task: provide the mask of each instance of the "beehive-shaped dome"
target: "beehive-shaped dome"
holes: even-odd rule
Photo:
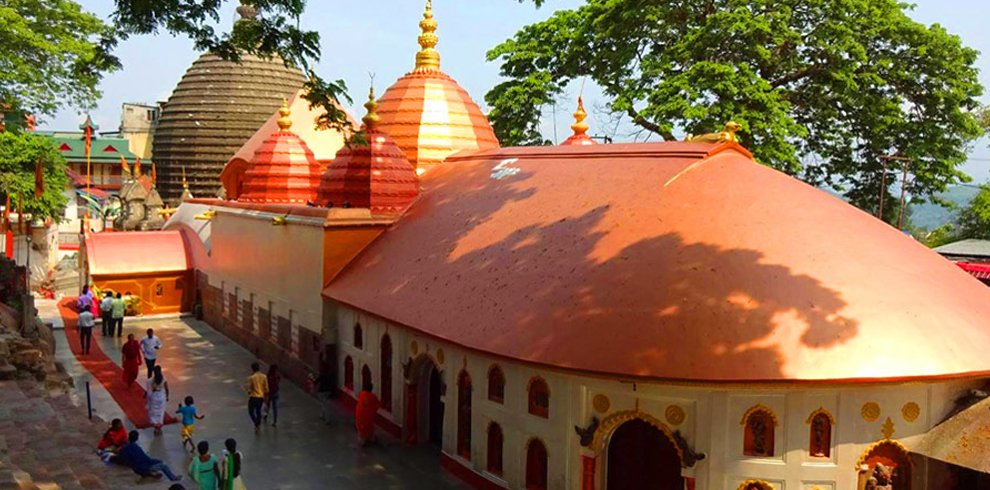
[[[245,171],[240,195],[236,199],[241,202],[304,204],[315,199],[317,189],[320,183],[321,167],[314,154],[303,140],[295,133],[290,130],[292,125],[287,101],[283,100],[282,106],[279,110],[278,130],[271,135],[256,151],[250,167]]]
[[[473,150],[499,148],[498,141],[487,118],[465,90],[458,85],[450,76],[440,70],[440,56],[435,47],[438,42],[436,33],[437,23],[433,18],[431,2],[428,0],[424,18],[420,23],[422,32],[418,40],[422,49],[417,53],[415,70],[408,73],[387,89],[379,101],[378,113],[381,119],[379,128],[390,135],[419,174],[439,164],[448,156],[460,150]]]
[[[213,54],[204,54],[187,70],[163,108],[154,134],[153,159],[159,166],[159,189],[165,201],[177,201],[183,193],[181,167],[187,167],[190,191],[197,196],[215,196],[220,186],[219,176],[224,165],[237,151],[279,107],[283,99],[296,93],[304,85],[305,77],[299,69],[285,66],[281,59],[266,60],[252,55],[242,55],[240,62],[226,61]],[[242,20],[250,20],[254,14],[252,9],[241,10]]]
[[[367,104],[368,114],[363,118],[364,142],[352,141],[350,145],[341,149],[323,176],[319,189],[317,202],[330,207],[369,208],[373,214],[400,214],[418,197],[419,183],[415,170],[392,138],[378,128],[379,117],[376,113],[377,103],[371,90]]]

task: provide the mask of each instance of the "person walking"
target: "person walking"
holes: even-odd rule
[[[102,334],[104,337],[109,336],[113,336],[114,325],[112,309],[113,305],[113,292],[107,291],[104,297],[100,302],[99,306],[101,319],[101,324]]]
[[[116,336],[121,337],[122,335],[124,317],[126,308],[126,304],[120,292],[118,292],[112,302],[111,315],[113,323],[116,327]],[[111,329],[110,335],[113,336],[112,327]]]
[[[196,420],[203,420],[205,416],[199,414],[194,404],[194,400],[192,396],[186,396],[184,400],[184,404],[180,404],[176,412],[182,416],[182,426],[181,435],[184,450],[188,442],[190,452],[195,452],[196,446],[192,438],[195,428]]]
[[[140,341],[141,351],[144,358],[147,369],[147,377],[151,378],[154,371],[157,359],[157,354],[163,345],[160,339],[154,335],[154,330],[150,327],[146,332],[147,336]]]
[[[161,435],[166,407],[169,397],[169,389],[168,384],[163,375],[161,366],[155,366],[153,376],[148,381],[148,388],[145,394],[147,401],[147,409],[149,420],[155,429],[153,434]]]
[[[189,473],[192,478],[198,485],[199,490],[218,490],[219,486],[220,474],[219,463],[215,455],[209,454],[209,445],[207,441],[200,441],[197,447],[198,455],[194,457],[189,467]]]
[[[264,420],[267,421],[270,413],[272,417],[272,426],[277,427],[279,396],[279,392],[281,377],[277,364],[272,364],[269,368],[266,376],[268,385],[268,394],[266,401]]]
[[[137,378],[141,364],[141,349],[140,344],[135,338],[134,334],[129,334],[126,341],[121,350],[122,354],[123,380],[129,390]]]
[[[259,433],[262,420],[262,408],[269,389],[266,375],[260,372],[261,368],[259,362],[255,362],[251,364],[252,375],[248,377],[246,387],[249,398],[248,403],[248,407],[249,415],[255,427],[255,433]]]
[[[373,392],[373,387],[370,381],[366,381],[363,385],[358,397],[355,409],[355,425],[361,443],[366,446],[374,442],[374,424],[376,415],[380,407],[380,402],[377,396]]]
[[[76,310],[78,314],[84,311],[91,311],[93,304],[93,294],[88,285],[84,285],[82,289],[81,294],[77,297],[76,304]]]
[[[143,477],[159,477],[163,474],[170,480],[174,482],[182,480],[182,476],[174,474],[169,466],[159,460],[150,458],[142,448],[137,443],[139,438],[139,434],[136,430],[132,430],[129,434],[128,443],[121,447],[117,454],[111,458],[111,462],[131,468],[134,472]]]
[[[82,353],[84,355],[89,355],[92,341],[92,331],[95,323],[91,309],[85,309],[80,311],[77,322],[77,327],[79,331]]]
[[[222,452],[221,470],[222,486],[222,490],[246,490],[242,477],[241,471],[243,458],[242,454],[236,449],[237,444],[235,439],[229,437],[225,442],[225,448]]]

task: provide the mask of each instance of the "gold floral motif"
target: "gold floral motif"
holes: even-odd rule
[[[879,419],[880,415],[880,407],[878,403],[872,401],[864,403],[861,409],[861,415],[864,420],[868,422],[874,422]]]
[[[806,420],[806,424],[811,424],[816,416],[820,414],[824,414],[829,420],[830,424],[834,426],[836,424],[836,420],[832,414],[827,410],[823,407],[819,407],[819,408],[812,412]]]
[[[740,484],[737,488],[737,490],[746,490],[753,485],[758,486],[762,490],[774,490],[774,487],[769,483],[765,481],[761,480],[746,480]]]
[[[679,426],[684,422],[686,418],[686,414],[683,408],[677,405],[669,405],[665,412],[665,417],[668,423],[675,426]]]
[[[907,457],[909,451],[903,444],[895,440],[889,439],[884,439],[875,442],[868,446],[861,454],[856,463],[855,467],[857,471],[864,465],[869,457],[874,451],[883,446],[888,446],[892,447],[906,457]]]
[[[759,411],[763,411],[767,413],[771,418],[775,427],[779,425],[779,421],[776,414],[768,407],[762,404],[758,404],[749,408],[744,414],[741,420],[740,425],[745,425],[750,416],[755,413]]]
[[[592,404],[595,411],[601,414],[604,414],[608,412],[610,408],[610,399],[606,395],[602,394],[598,394],[593,397]]]
[[[419,345],[417,341],[413,339],[410,346],[410,350],[414,357],[415,356],[419,353]]]
[[[893,434],[895,431],[894,424],[890,417],[887,417],[885,421],[882,426],[881,431],[885,438],[886,439],[891,439]]]
[[[920,413],[920,407],[917,403],[913,402],[909,402],[904,404],[901,410],[902,415],[905,421],[909,422],[913,422],[919,417]]]
[[[439,364],[443,364],[444,362],[444,352],[442,348],[437,348],[435,356],[436,360]]]

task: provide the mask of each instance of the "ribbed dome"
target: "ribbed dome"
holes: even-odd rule
[[[372,92],[365,106],[369,112],[363,119],[365,144],[354,143],[341,149],[323,176],[319,189],[317,200],[320,204],[335,207],[369,208],[374,214],[401,214],[418,196],[419,182],[414,169],[392,138],[378,128],[379,119],[375,111],[376,105]]]
[[[254,56],[244,55],[239,63],[224,60],[212,54],[205,54],[195,61],[182,78],[163,109],[155,134],[153,146],[153,158],[159,169],[159,190],[166,201],[178,200],[182,194],[182,168],[186,168],[190,190],[197,196],[214,196],[220,187],[219,175],[224,165],[238,150],[279,107],[284,98],[290,97],[301,88],[305,80],[301,70],[286,67],[279,59],[267,61]]]
[[[437,26],[429,2],[420,25],[423,31],[418,40],[422,48],[416,58],[416,68],[387,89],[379,101],[380,129],[390,135],[404,152],[410,163],[421,173],[440,163],[448,156],[460,150],[479,150],[499,148],[499,143],[489,122],[479,107],[456,81],[440,70],[440,55],[434,48],[438,41],[435,31]]]
[[[280,110],[279,129],[275,132],[257,149],[251,162],[251,166],[244,174],[241,192],[236,200],[245,202],[305,204],[315,199],[317,188],[320,182],[321,168],[313,153],[307,145],[298,135],[291,131],[290,109],[285,101]]]

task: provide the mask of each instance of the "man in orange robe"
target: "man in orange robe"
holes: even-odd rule
[[[359,393],[355,410],[355,423],[359,438],[364,446],[374,442],[374,427],[375,417],[380,406],[380,402],[378,398],[372,391],[372,386],[370,382],[363,385],[361,393]]]
[[[123,370],[123,380],[127,385],[129,390],[137,377],[142,363],[141,356],[141,349],[140,344],[135,338],[133,334],[129,334],[127,342],[122,346]]]

